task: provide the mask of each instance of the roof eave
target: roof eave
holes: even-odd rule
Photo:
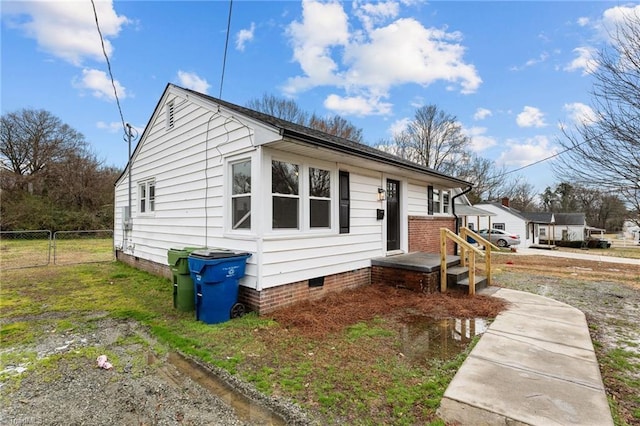
[[[451,182],[462,187],[469,187],[474,185],[466,181],[453,177],[438,172],[424,167],[418,164],[388,157],[382,154],[382,150],[380,153],[358,150],[351,147],[324,139],[315,137],[289,129],[281,128],[280,130],[283,137],[287,137],[317,146],[325,147],[329,149],[347,154],[357,156],[366,159],[372,159],[376,161],[417,172],[434,176]]]

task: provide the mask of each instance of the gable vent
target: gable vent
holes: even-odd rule
[[[170,101],[172,102],[167,103],[166,110],[166,129],[168,130],[173,128],[174,127],[175,113],[175,108],[174,101]]]

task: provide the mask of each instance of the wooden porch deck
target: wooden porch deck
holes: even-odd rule
[[[440,254],[436,253],[416,252],[376,258],[372,259],[372,266],[376,266],[400,269],[426,273],[431,273],[440,271]],[[460,256],[447,255],[447,267],[451,267],[459,264]]]

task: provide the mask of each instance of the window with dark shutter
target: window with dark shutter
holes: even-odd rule
[[[349,173],[344,171],[339,171],[339,224],[340,230],[338,231],[342,234],[350,232],[350,198],[349,177]]]
[[[428,215],[433,215],[434,213],[434,199],[433,201],[434,195],[434,189],[431,185],[427,187],[428,205]]]

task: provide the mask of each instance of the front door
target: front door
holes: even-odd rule
[[[388,179],[387,182],[387,224],[387,251],[398,250],[400,246],[400,185],[399,181]]]

